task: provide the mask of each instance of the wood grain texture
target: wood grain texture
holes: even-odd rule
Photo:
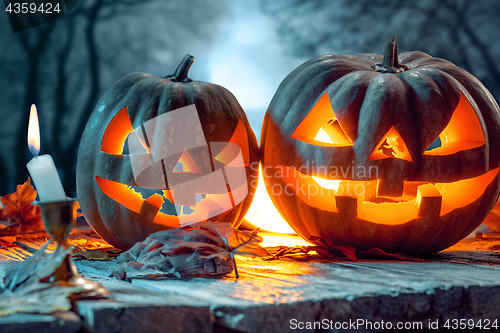
[[[133,332],[140,331],[173,332],[293,332],[289,321],[315,322],[325,319],[335,322],[363,319],[375,322],[422,322],[425,328],[429,321],[466,318],[479,319],[500,319],[500,256],[496,251],[470,250],[479,247],[480,240],[469,239],[462,242],[453,249],[425,258],[425,262],[366,260],[354,262],[344,260],[328,261],[317,255],[296,255],[268,261],[258,258],[237,257],[240,279],[235,280],[234,273],[221,279],[199,278],[184,279],[166,278],[151,280],[132,278],[130,283],[107,277],[117,265],[114,261],[75,261],[79,271],[86,277],[103,284],[111,293],[111,298],[107,300],[78,302],[77,309],[82,318],[85,329],[90,332]],[[5,268],[15,266],[15,262],[0,263],[0,278],[5,275]],[[4,331],[2,323],[6,318],[0,318],[0,331]]]

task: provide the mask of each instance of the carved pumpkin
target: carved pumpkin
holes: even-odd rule
[[[201,221],[221,221],[230,222],[236,227],[240,224],[251,203],[255,189],[249,185],[257,178],[258,168],[252,168],[252,163],[258,164],[259,157],[256,139],[243,110],[233,95],[223,87],[214,84],[188,79],[187,74],[194,60],[193,56],[186,56],[173,75],[163,77],[152,74],[138,73],[129,75],[114,83],[101,99],[90,118],[81,139],[77,164],[77,193],[84,217],[97,233],[112,245],[125,249],[146,238],[149,234],[160,230],[178,227]]]
[[[449,62],[421,52],[408,52],[397,55],[395,35],[387,44],[385,54],[325,55],[308,61],[296,69],[284,79],[269,106],[262,129],[261,144],[262,162],[266,187],[276,207],[296,232],[308,241],[311,236],[321,237],[333,245],[349,245],[361,249],[377,247],[389,252],[401,252],[415,255],[439,251],[457,242],[480,224],[493,206],[499,194],[500,136],[500,109],[485,87],[472,75]]]

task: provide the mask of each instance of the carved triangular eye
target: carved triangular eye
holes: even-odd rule
[[[224,150],[216,156],[215,155],[214,159],[218,160],[227,165],[231,163],[239,152],[236,148],[239,147],[240,148],[244,163],[244,166],[248,166],[250,163],[250,152],[249,148],[247,131],[243,122],[240,118],[237,127],[234,132],[229,142],[237,145],[237,147],[233,145],[228,144]],[[230,159],[229,161],[225,160],[229,157]]]
[[[392,157],[409,161],[412,161],[411,156],[404,141],[401,136],[393,126],[389,130],[380,141],[374,150],[369,157],[368,160],[376,160],[388,158]]]
[[[183,151],[183,152],[176,165],[173,171],[173,173],[200,173],[199,169],[191,156],[187,151]]]
[[[223,150],[212,159],[219,162],[226,166],[239,167],[245,167],[244,161],[241,155],[241,151],[238,145],[234,144],[235,143],[228,142]]]
[[[103,135],[101,143],[101,151],[106,153],[113,154],[122,154],[125,141],[129,135],[134,130],[131,124],[129,116],[127,107],[124,107],[115,115],[109,123]]]
[[[448,124],[445,128],[426,150],[425,149],[424,155],[436,155],[440,156],[453,154],[459,151],[466,150],[482,146],[486,143],[482,127],[478,117],[474,109],[464,94],[462,93],[457,107]]]
[[[328,93],[327,91],[313,107],[308,114],[297,127],[291,137],[307,143],[316,145],[337,147],[340,146],[349,146],[353,145],[352,140],[347,136],[340,123],[336,117],[332,108]]]

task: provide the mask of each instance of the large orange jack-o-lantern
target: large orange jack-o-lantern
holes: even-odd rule
[[[385,54],[328,55],[309,60],[286,77],[271,102],[264,120],[261,141],[262,162],[266,187],[276,207],[296,232],[306,239],[316,235],[335,245],[350,245],[360,249],[375,247],[392,252],[402,252],[414,255],[437,252],[457,242],[480,224],[493,206],[499,194],[500,136],[500,109],[485,87],[473,76],[449,62],[420,52],[408,52],[397,55],[396,40],[394,36],[388,43]]]
[[[255,189],[252,185],[257,179],[259,154],[255,136],[241,107],[233,95],[223,87],[214,84],[188,79],[187,74],[194,60],[192,56],[186,56],[173,75],[163,77],[152,74],[137,73],[129,75],[116,82],[104,95],[93,112],[84,131],[79,148],[77,167],[77,193],[84,216],[97,233],[112,245],[125,249],[146,238],[150,233],[202,221],[226,221],[237,227],[241,222],[251,203]]]

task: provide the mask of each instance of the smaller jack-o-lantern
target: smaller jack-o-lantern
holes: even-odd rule
[[[103,96],[90,118],[81,139],[77,165],[77,193],[84,216],[97,233],[112,245],[125,249],[146,238],[149,234],[163,229],[174,228],[202,221],[221,221],[230,222],[236,227],[240,224],[251,203],[255,189],[252,185],[257,178],[259,154],[255,136],[241,107],[233,95],[222,86],[189,79],[186,75],[195,58],[187,55],[173,75],[163,77],[152,74],[137,73],[129,75],[116,82]]]
[[[263,175],[268,192],[277,208],[293,229],[307,240],[312,236],[320,237],[334,245],[349,245],[361,249],[377,247],[389,252],[403,252],[415,255],[436,252],[452,245],[476,228],[492,208],[500,192],[500,110],[492,96],[475,77],[445,60],[432,57],[422,52],[405,52],[398,56],[395,36],[387,44],[385,54],[327,55],[310,60],[293,71],[281,84],[267,111],[262,129],[261,144]]]

